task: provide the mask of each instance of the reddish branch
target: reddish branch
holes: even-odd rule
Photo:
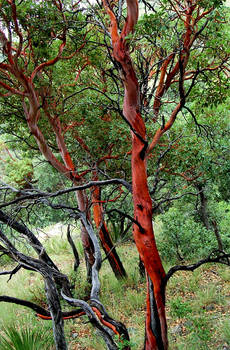
[[[105,326],[111,329],[114,333],[120,337],[120,335],[118,331],[114,325],[103,319],[104,315],[102,315],[102,314],[98,308],[94,307],[92,307],[92,309],[98,318],[101,323]],[[65,320],[73,319],[78,318],[81,316],[87,315],[85,311],[77,310],[73,310],[69,312],[62,312],[62,319]],[[52,318],[49,313],[50,312],[46,312],[50,315],[45,314],[47,315],[37,313],[36,316],[44,320],[51,320]]]
[[[0,82],[1,86],[10,92],[21,96],[23,106],[29,130],[34,137],[41,152],[47,160],[52,166],[76,185],[82,183],[82,178],[88,172],[83,172],[82,174],[78,174],[66,145],[64,138],[64,134],[59,117],[54,108],[50,113],[50,108],[46,99],[51,96],[48,89],[40,88],[36,88],[33,81],[36,75],[39,79],[43,78],[42,73],[44,69],[53,65],[61,59],[63,51],[66,45],[66,30],[64,25],[63,33],[58,39],[62,41],[59,47],[58,54],[52,59],[37,65],[33,56],[33,51],[30,52],[34,61],[35,67],[32,73],[27,72],[21,68],[18,60],[19,56],[19,51],[13,55],[12,39],[7,39],[4,32],[0,30],[0,39],[3,46],[3,51],[8,60],[9,64],[0,63],[0,69],[11,75],[21,88],[20,90],[4,82]],[[62,162],[58,160],[49,146],[45,137],[38,125],[39,120],[41,116],[41,110],[42,108],[53,130],[62,160]],[[89,263],[89,267],[94,261],[93,250],[88,234],[83,225],[81,235],[86,257]],[[82,211],[87,211],[87,197],[83,190],[76,193],[79,209]],[[11,8],[16,29],[16,33],[21,36],[17,31],[17,18],[16,7],[13,1],[9,1]],[[64,20],[62,8],[56,1],[55,5],[61,13]],[[85,42],[81,46],[83,49]],[[71,54],[69,58],[74,57]]]
[[[116,276],[119,278],[126,277],[126,273],[124,268],[114,246],[104,218],[103,209],[101,198],[101,192],[100,187],[96,186],[95,186],[92,193],[92,197],[93,211],[94,221],[99,233],[100,240],[104,251]],[[95,177],[95,180],[97,180],[97,177]]]

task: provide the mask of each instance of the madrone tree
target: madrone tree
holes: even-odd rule
[[[99,177],[109,175],[100,169],[99,164],[105,161],[111,163],[125,154],[126,159],[131,153],[131,174],[134,215],[133,234],[137,248],[146,271],[147,291],[144,349],[168,349],[165,307],[165,289],[169,278],[178,270],[193,270],[206,262],[228,262],[229,255],[223,252],[216,256],[211,255],[195,264],[187,266],[176,266],[165,272],[155,241],[152,220],[153,208],[148,182],[149,164],[158,144],[164,139],[169,151],[171,146],[166,137],[184,109],[190,113],[196,123],[196,119],[190,108],[190,96],[197,84],[208,90],[208,75],[215,74],[221,82],[229,75],[228,58],[223,42],[214,43],[216,33],[224,21],[218,9],[222,1],[200,1],[196,0],[157,2],[130,0],[125,2],[104,0],[90,6],[88,2],[81,6],[68,1],[38,1],[34,3],[6,0],[1,3],[2,28],[0,34],[3,58],[0,64],[1,84],[1,98],[16,96],[21,103],[26,123],[41,152],[51,165],[73,183],[78,205],[76,216],[82,223],[82,238],[88,260],[92,268],[92,286],[89,304],[73,298],[68,288],[68,280],[43,253],[43,248],[38,249],[39,262],[21,254],[1,231],[2,252],[9,255],[23,267],[39,271],[45,279],[50,312],[27,303],[5,297],[0,300],[18,303],[38,310],[43,317],[52,317],[57,349],[66,349],[63,333],[62,319],[87,314],[92,324],[100,331],[109,349],[119,348],[111,335],[111,330],[122,339],[129,340],[126,328],[109,317],[99,299],[99,281],[98,274],[101,263],[100,249],[93,229],[86,189],[95,187],[92,198],[93,202],[95,224],[102,238],[107,229],[103,222],[103,209],[98,186],[107,184],[118,183],[130,190],[129,184],[123,178],[100,181]],[[78,170],[71,156],[74,147],[71,137],[79,144],[84,155],[81,159],[92,160],[85,163],[82,172]],[[96,119],[87,100],[92,101],[91,91],[103,98],[101,115]],[[62,297],[79,310],[66,314],[61,312],[58,293],[54,283],[62,287]],[[113,134],[114,139],[119,138],[119,148],[127,147],[126,152],[117,151],[112,143],[105,153],[104,147],[110,127],[116,130]],[[114,125],[118,123],[118,116],[123,120],[122,127],[132,135],[120,137],[121,132]],[[22,199],[48,197],[48,193],[29,194]],[[87,142],[91,135],[96,145],[90,149]],[[2,222],[15,222],[2,213]],[[44,21],[44,32],[38,24],[41,17]],[[82,106],[77,96],[84,99],[86,105]],[[139,22],[139,2],[143,13]],[[103,59],[95,60],[95,55],[100,53]],[[93,150],[96,155],[93,165],[91,154]],[[79,119],[79,112],[84,110],[85,116]],[[87,124],[87,117],[91,112],[91,121]],[[28,235],[28,229],[24,227],[24,234]],[[93,73],[95,80],[88,77]],[[66,108],[70,99],[72,104]],[[59,152],[61,160],[55,155]],[[94,130],[100,124],[101,129]],[[95,181],[87,183],[91,178]]]

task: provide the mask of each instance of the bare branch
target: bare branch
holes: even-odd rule
[[[14,189],[15,192],[23,194],[24,195],[9,202],[0,205],[0,209],[16,203],[29,199],[34,199],[44,197],[42,198],[47,197],[51,198],[55,197],[72,192],[79,191],[96,186],[104,186],[112,184],[121,184],[125,187],[131,192],[131,185],[126,181],[122,179],[113,179],[98,181],[91,181],[85,184],[78,186],[74,186],[70,188],[54,192],[55,193],[50,193],[44,192],[37,190],[34,189],[32,193],[31,188],[29,191],[25,190],[20,190]],[[6,189],[6,186],[3,186],[0,190],[2,189]],[[11,189],[10,185],[8,189]]]
[[[189,265],[178,265],[171,268],[170,269],[166,275],[164,279],[164,286],[166,286],[168,281],[173,275],[175,273],[178,271],[193,271],[202,265],[208,263],[219,263],[224,264],[230,266],[230,254],[226,253],[223,251],[216,250],[211,253],[208,257],[200,260],[196,263]]]
[[[70,245],[72,249],[75,260],[74,265],[74,271],[76,272],[78,268],[80,263],[79,256],[77,249],[71,236],[70,231],[70,225],[68,225],[67,232],[67,238]]]

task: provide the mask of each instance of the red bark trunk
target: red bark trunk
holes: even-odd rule
[[[146,326],[145,349],[150,350],[165,350],[168,348],[167,333],[167,327],[165,313],[165,295],[162,283],[165,276],[165,272],[156,246],[153,230],[152,221],[152,203],[149,192],[147,181],[147,159],[146,155],[147,147],[145,125],[139,111],[139,87],[137,78],[130,57],[128,45],[125,39],[133,30],[138,18],[138,4],[136,0],[127,0],[127,18],[123,30],[119,36],[116,18],[110,7],[109,9],[105,0],[104,5],[110,17],[111,23],[111,33],[113,48],[113,55],[115,59],[119,64],[121,68],[121,75],[125,90],[123,110],[124,115],[131,128],[132,140],[132,187],[134,211],[134,219],[139,222],[139,226],[134,224],[133,233],[137,248],[146,270],[147,276],[147,303]]]
[[[151,281],[147,283],[148,292],[147,295],[146,333],[145,349],[152,350],[167,349],[168,345],[167,338],[167,327],[165,313],[165,301],[164,288],[162,288],[162,282],[165,276],[165,272],[163,268],[159,254],[155,242],[152,223],[152,204],[147,184],[146,164],[146,160],[142,158],[143,144],[141,140],[134,135],[133,137],[132,160],[132,177],[133,191],[134,217],[142,227],[141,231],[139,226],[134,225],[133,231],[135,242],[141,258],[144,264],[147,274]]]
[[[118,255],[114,246],[110,235],[106,224],[103,217],[103,208],[101,203],[100,202],[101,198],[100,193],[100,189],[99,187],[95,187],[93,193],[93,207],[94,221],[98,230],[99,230],[99,235],[103,250],[108,258],[108,260],[113,271],[115,275],[118,279],[123,278],[127,276],[125,270],[121,261]]]

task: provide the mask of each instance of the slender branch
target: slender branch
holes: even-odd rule
[[[137,220],[136,220],[128,214],[127,214],[123,212],[118,209],[114,209],[116,208],[112,209],[108,211],[107,210],[107,214],[111,213],[112,212],[116,212],[123,216],[124,216],[130,220],[139,227],[140,231],[140,232],[144,233],[144,229],[143,228]]]
[[[13,270],[9,271],[4,271],[0,272],[0,275],[7,275],[9,274],[10,276],[7,282],[9,282],[13,275],[17,273],[23,266],[20,264],[18,264]]]
[[[67,238],[70,245],[72,249],[75,260],[74,265],[74,271],[76,272],[78,268],[80,263],[79,256],[77,249],[71,236],[70,231],[70,225],[68,225],[67,232]]]
[[[200,260],[196,263],[188,265],[178,265],[171,268],[170,269],[166,275],[164,279],[163,285],[166,286],[169,279],[178,271],[193,271],[202,265],[208,263],[219,263],[224,264],[230,266],[230,254],[226,253],[223,251],[216,250],[211,253],[208,257]]]
[[[88,317],[90,322],[93,326],[97,328],[100,333],[105,341],[108,348],[108,349],[113,350],[117,350],[117,347],[112,338],[109,332],[101,325],[96,316],[93,310],[89,304],[83,300],[71,298],[67,296],[61,290],[61,294],[64,299],[65,300],[70,304],[79,307],[84,310],[84,311]]]
[[[36,193],[31,192],[31,190],[27,191],[24,191],[15,189],[13,190],[18,193],[25,194],[24,195],[9,202],[1,204],[0,208],[6,207],[13,204],[29,199],[34,199],[43,197],[47,197],[51,198],[55,197],[72,192],[79,191],[96,186],[104,186],[112,184],[121,184],[125,187],[131,192],[131,185],[126,181],[122,179],[118,179],[114,178],[116,179],[112,179],[101,181],[92,181],[83,185],[78,186],[74,186],[70,188],[63,190],[57,191],[53,193],[49,193],[36,190],[38,192]],[[0,191],[2,189],[6,189],[5,185],[4,187],[0,187]],[[11,189],[11,187],[8,188]]]
[[[37,313],[46,316],[50,316],[49,310],[48,312],[45,308],[44,308],[34,303],[24,300],[13,297],[6,296],[2,295],[4,296],[0,296],[0,302],[5,302],[12,303],[23,306],[27,307],[31,309]]]
[[[158,201],[158,204],[154,206],[153,207],[153,212],[155,211],[164,203],[172,201],[177,200],[185,196],[190,195],[194,196],[198,196],[200,192],[186,192],[182,194],[177,196],[163,199],[160,202],[160,198],[159,198],[154,201]]]

